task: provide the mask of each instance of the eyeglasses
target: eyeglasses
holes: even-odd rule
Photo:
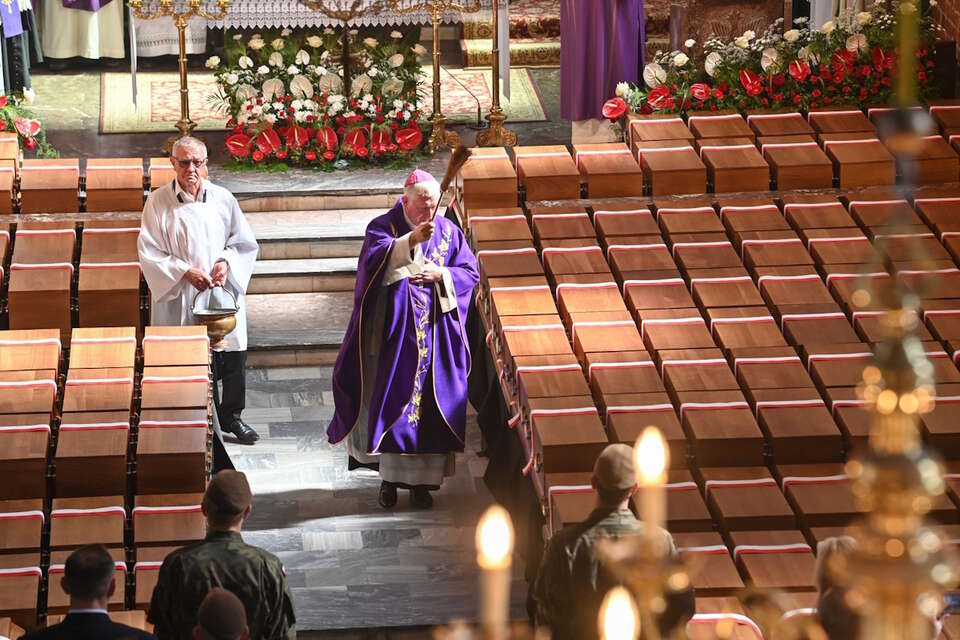
[[[192,165],[198,169],[202,167],[207,163],[207,159],[182,159],[174,158],[175,161],[181,169],[187,169]]]

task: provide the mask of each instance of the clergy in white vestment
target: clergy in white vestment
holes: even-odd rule
[[[43,56],[58,59],[77,57],[92,59],[109,58],[125,58],[124,35],[124,16],[125,2],[121,0],[78,1],[48,0],[42,4],[41,34]]]
[[[254,235],[235,198],[229,191],[204,179],[201,172],[208,158],[205,144],[196,138],[184,137],[175,142],[170,155],[177,179],[151,192],[144,207],[138,245],[141,269],[152,293],[151,323],[155,325],[177,326],[199,324],[192,312],[195,297],[201,292],[214,288],[208,295],[217,299],[215,306],[230,306],[233,302],[223,289],[235,297],[239,310],[236,316],[236,328],[213,350],[215,376],[222,384],[222,396],[216,409],[221,429],[234,434],[242,444],[253,444],[260,436],[240,418],[244,407],[247,328],[244,299],[259,249]]]

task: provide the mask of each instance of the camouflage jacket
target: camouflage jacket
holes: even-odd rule
[[[203,599],[213,587],[223,587],[234,593],[245,605],[250,640],[294,640],[296,636],[293,603],[286,581],[281,561],[271,553],[243,542],[241,534],[233,532],[210,532],[202,542],[187,546],[168,555],[162,564],[150,604],[148,619],[155,626],[154,633],[161,640],[190,640],[196,621],[196,613]]]
[[[598,616],[601,603],[607,591],[619,582],[605,571],[594,557],[593,551],[596,541],[603,537],[618,537],[643,534],[645,525],[636,518],[631,511],[606,508],[598,508],[582,523],[566,527],[551,538],[545,549],[534,588],[538,623],[549,626],[554,640],[586,640],[598,637]],[[672,554],[676,554],[676,548],[671,537],[668,545]],[[664,530],[662,535],[669,536]]]

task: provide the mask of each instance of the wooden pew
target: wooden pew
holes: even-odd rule
[[[114,158],[96,159],[92,158],[87,160],[85,174],[86,212],[125,211],[141,211],[143,207],[143,187],[144,179],[143,162],[141,158]]]
[[[20,178],[21,213],[70,213],[79,211],[79,159],[62,158],[60,159],[28,159],[23,161]]]

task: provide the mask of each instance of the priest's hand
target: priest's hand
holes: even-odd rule
[[[213,268],[210,275],[212,286],[223,286],[226,281],[226,277],[229,269],[229,265],[224,259],[216,263]]]
[[[197,267],[192,267],[184,274],[184,278],[195,288],[199,291],[203,291],[213,286],[213,280],[203,270]]]
[[[430,284],[441,280],[443,276],[443,270],[433,263],[427,262],[420,273],[410,278],[410,279],[413,284],[420,285]]]
[[[427,221],[418,225],[410,234],[409,242],[411,246],[411,248],[418,244],[428,241],[432,237],[434,230],[434,225],[433,221]]]

